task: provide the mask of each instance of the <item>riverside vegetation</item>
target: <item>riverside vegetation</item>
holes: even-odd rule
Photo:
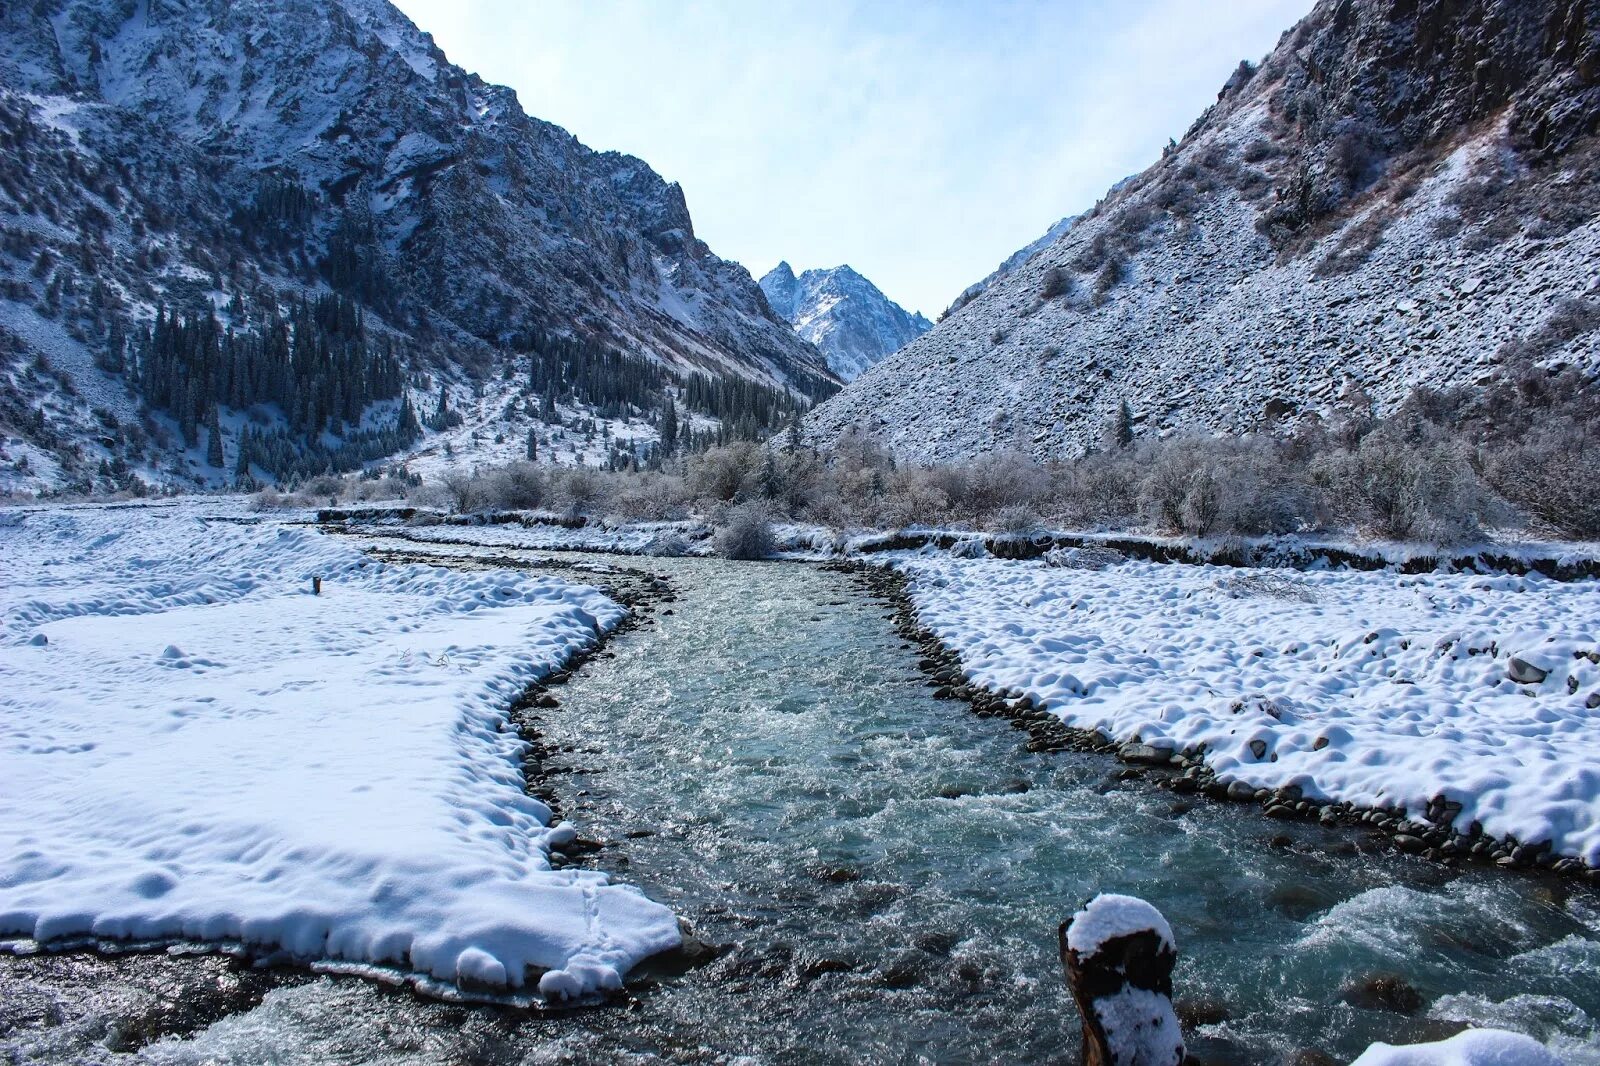
[[[797,428],[767,444],[745,441],[662,459],[636,470],[541,466],[530,462],[449,472],[431,483],[396,472],[308,479],[288,496],[266,493],[262,504],[405,499],[466,512],[541,509],[617,522],[674,520],[699,515],[724,526],[732,515],[803,521],[839,528],[967,525],[1022,534],[1046,524],[1155,531],[1198,538],[1324,532],[1446,545],[1472,542],[1490,529],[1522,529],[1546,537],[1600,537],[1600,503],[1589,489],[1600,477],[1600,391],[1594,379],[1571,368],[1552,370],[1514,361],[1510,365],[1482,390],[1415,390],[1397,410],[1380,417],[1360,389],[1348,389],[1331,418],[1308,414],[1245,435],[1142,438],[1127,407],[1104,426],[1102,446],[1077,458],[1040,462],[1017,448],[943,465],[905,465],[869,433],[848,433],[826,454],[806,446]]]

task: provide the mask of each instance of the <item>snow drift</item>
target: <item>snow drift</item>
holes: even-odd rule
[[[279,948],[303,959],[383,964],[472,989],[513,990],[534,983],[546,997],[574,997],[617,986],[633,963],[680,942],[672,912],[596,872],[552,869],[549,849],[574,835],[522,789],[522,741],[506,724],[505,708],[524,686],[617,623],[623,610],[595,589],[503,570],[466,574],[419,566],[384,566],[309,530],[202,519],[181,507],[8,513],[0,523],[0,673],[7,679],[0,696],[0,931],[45,941],[65,937],[226,940]]]

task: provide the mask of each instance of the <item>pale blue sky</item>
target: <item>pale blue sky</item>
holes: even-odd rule
[[[635,153],[684,188],[698,234],[720,255],[737,260],[758,276],[784,258],[798,270],[848,262],[907,307],[935,316],[958,293],[1060,217],[1089,207],[1115,181],[1146,166],[1201,113],[1241,58],[1260,59],[1313,0],[1013,0],[916,3],[892,0],[396,0],[457,64],[516,90],[528,113],[564,126],[589,146]]]

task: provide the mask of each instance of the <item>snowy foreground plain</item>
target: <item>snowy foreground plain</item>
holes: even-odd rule
[[[424,566],[377,566],[348,544],[304,528],[205,519],[214,505],[0,512],[0,781],[0,935],[246,941],[306,958],[397,967],[422,979],[475,988],[522,988],[533,974],[546,998],[574,997],[617,986],[632,964],[681,942],[673,913],[595,872],[551,869],[548,847],[574,832],[523,791],[519,739],[503,728],[507,706],[525,686],[619,621],[623,609],[595,589],[507,570],[464,574]],[[313,574],[324,579],[320,597],[310,594]]]
[[[922,623],[962,656],[968,679],[990,689],[1020,691],[1071,725],[1176,751],[1200,748],[1220,779],[1268,788],[1299,786],[1307,797],[1405,809],[1418,821],[1436,795],[1459,806],[1453,825],[1462,832],[1478,821],[1484,830],[1600,865],[1600,699],[1600,581],[1557,582],[1540,577],[1329,571],[1303,573],[1126,562],[1099,570],[1051,569],[1041,563],[898,556]]]
[[[0,510],[0,937],[251,942],[349,971],[407,975],[440,992],[506,989],[564,999],[616,988],[634,963],[681,942],[673,913],[596,872],[551,869],[549,848],[574,834],[522,788],[520,742],[505,727],[506,707],[524,687],[617,624],[624,610],[598,590],[520,571],[459,571],[372,562],[347,541],[204,499],[161,506]],[[1096,571],[951,556],[931,549],[876,556],[906,572],[921,620],[961,654],[973,682],[1025,693],[1072,724],[1179,750],[1206,744],[1208,762],[1225,777],[1267,787],[1297,784],[1309,795],[1419,810],[1438,794],[1461,805],[1455,821],[1600,861],[1600,712],[1586,706],[1600,686],[1600,582],[1433,574],[1259,571],[1127,562]],[[1435,1045],[1369,1049],[1361,1066],[1551,1064],[1550,1053],[1528,1039],[1481,1029]],[[551,532],[513,527],[452,527],[448,539],[531,548]],[[639,551],[663,533],[636,530]]]

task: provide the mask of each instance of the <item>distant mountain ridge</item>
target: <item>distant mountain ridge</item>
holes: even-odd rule
[[[1113,192],[1052,242],[991,282],[926,335],[867,372],[806,419],[810,439],[825,442],[854,427],[873,434],[906,459],[958,459],[1015,447],[1042,457],[1071,455],[1097,445],[1103,424],[1127,401],[1139,435],[1255,429],[1369,403],[1389,411],[1416,386],[1469,387],[1488,381],[1511,359],[1600,370],[1600,19],[1598,0],[1321,0],[1258,67],[1241,63],[1207,111],[1163,159]]]
[[[874,284],[847,265],[826,269],[813,269],[796,276],[787,261],[781,262],[758,282],[774,312],[792,324],[799,335],[812,343],[824,354],[831,369],[846,382],[932,328],[933,324],[919,313],[909,313],[882,293]]]
[[[77,482],[102,464],[123,460],[159,479],[170,477],[174,446],[155,441],[136,455],[101,439],[116,437],[90,409],[98,405],[123,423],[146,418],[105,367],[118,364],[162,305],[189,314],[215,308],[227,325],[254,330],[278,306],[331,293],[359,305],[369,343],[391,345],[412,373],[461,382],[497,374],[543,337],[572,341],[576,360],[615,351],[660,368],[674,381],[693,373],[814,398],[838,386],[819,353],[774,315],[746,269],[718,257],[696,236],[683,193],[633,156],[589,150],[567,131],[524,114],[514,94],[450,64],[431,39],[385,0],[46,0],[0,6],[0,122],[7,144],[0,169],[0,351],[13,351],[0,401],[0,466],[32,455],[32,482]],[[25,373],[38,353],[51,367]]]

